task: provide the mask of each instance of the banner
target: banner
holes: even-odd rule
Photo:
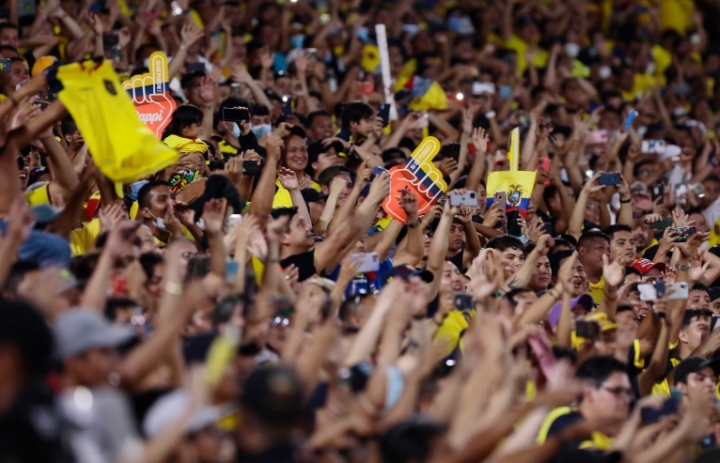
[[[123,83],[123,87],[134,103],[140,119],[154,132],[158,139],[162,139],[162,133],[168,125],[177,106],[169,91],[169,81],[168,58],[163,52],[154,52],[149,59],[149,73],[134,76]]]
[[[418,216],[427,213],[440,196],[447,191],[448,187],[441,172],[432,162],[440,149],[441,145],[438,139],[430,136],[425,138],[412,153],[405,166],[396,166],[390,170],[390,192],[383,205],[385,212],[398,222],[405,224],[406,218],[400,203],[401,193],[408,190],[417,196],[418,202]]]
[[[492,172],[488,177],[487,185],[486,189],[487,193],[487,204],[489,208],[494,202],[494,196],[497,191],[505,191],[506,195],[506,212],[518,211],[524,216],[530,203],[531,198],[536,180],[537,171],[500,171],[498,172]]]

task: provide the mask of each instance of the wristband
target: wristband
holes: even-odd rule
[[[420,226],[421,222],[418,217],[414,222],[407,224],[408,227],[412,229],[418,228]]]
[[[623,200],[621,197],[620,202],[622,204],[626,204],[631,202],[633,200],[631,199]]]
[[[169,294],[178,296],[182,295],[182,286],[180,283],[172,282],[166,282],[164,290]]]
[[[189,48],[186,45],[182,44],[179,46],[179,50],[186,50]]]
[[[492,119],[496,117],[496,113],[495,111],[492,111],[485,113],[485,117],[488,119]]]
[[[687,271],[691,268],[690,264],[682,264],[678,261],[676,262],[675,263],[675,268],[679,271]]]

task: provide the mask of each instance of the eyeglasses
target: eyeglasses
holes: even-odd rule
[[[612,388],[608,387],[602,387],[601,389],[609,392],[617,397],[624,398],[629,400],[633,398],[633,393],[631,389],[620,387],[616,387]]]

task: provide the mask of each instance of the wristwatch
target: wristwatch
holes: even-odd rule
[[[678,260],[675,264],[675,268],[679,271],[687,271],[691,268],[690,264],[680,264],[680,262]]]
[[[407,224],[408,227],[412,229],[414,229],[420,226],[421,222],[418,217],[414,222],[410,223]]]

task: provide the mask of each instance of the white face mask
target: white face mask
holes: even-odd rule
[[[578,55],[580,51],[580,47],[578,44],[574,43],[566,43],[564,46],[565,53],[572,58],[576,58]]]
[[[257,125],[253,125],[250,130],[254,133],[257,139],[260,139],[266,136],[270,133],[272,129],[270,124],[261,124]]]
[[[233,123],[232,134],[235,138],[239,138],[241,134],[240,127],[239,129],[239,124],[235,123]]]
[[[600,79],[604,80],[609,79],[612,75],[612,69],[608,66],[601,66],[598,72]]]
[[[164,220],[163,218],[156,217],[153,221],[154,226],[163,232],[169,233],[169,230],[165,227]]]
[[[655,73],[656,66],[654,62],[649,62],[646,68],[646,74],[650,74],[651,75]]]

